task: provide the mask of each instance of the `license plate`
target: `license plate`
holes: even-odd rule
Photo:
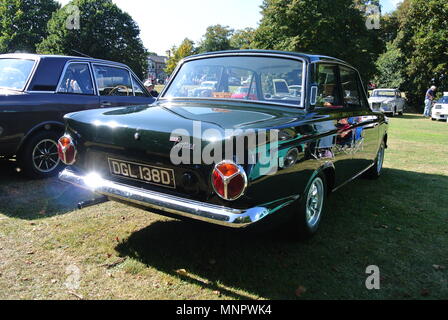
[[[115,176],[139,181],[147,183],[171,188],[175,189],[176,186],[175,183],[174,171],[171,169],[162,168],[133,162],[120,160],[111,158],[108,158],[110,173]]]

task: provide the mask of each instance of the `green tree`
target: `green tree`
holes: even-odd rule
[[[54,12],[61,7],[55,0],[0,0],[0,53],[17,52],[25,52],[32,53],[36,52],[36,45],[42,41],[47,34],[47,23]]]
[[[251,45],[253,41],[255,33],[255,30],[252,28],[246,28],[244,29],[236,30],[233,34],[230,39],[230,47],[234,49],[247,49],[251,48]]]
[[[179,62],[181,60],[186,57],[190,56],[196,53],[196,50],[194,46],[194,42],[187,38],[185,38],[181,44],[180,43],[179,47],[173,46],[171,50],[171,55],[167,62],[166,69],[165,67],[165,72],[170,75],[174,70]]]
[[[394,11],[394,12],[382,16],[381,19],[381,28],[379,31],[381,40],[385,42],[386,43],[391,42],[395,40],[398,34],[399,26],[400,24],[397,12],[399,11]]]
[[[227,26],[223,26],[219,24],[213,25],[208,27],[204,36],[202,40],[199,45],[199,51],[200,53],[217,51],[228,50],[232,48],[230,43],[230,39],[234,31]]]
[[[259,28],[255,31],[254,47],[262,49],[273,49],[300,52],[306,52],[333,56],[345,60],[358,68],[365,81],[371,79],[375,71],[375,62],[378,56],[383,50],[383,43],[379,38],[377,30],[367,30],[365,12],[360,11],[353,0],[264,0],[262,7],[262,18]]]
[[[142,79],[146,72],[148,64],[147,59],[148,55],[139,36],[140,32],[139,28],[133,19],[129,15],[120,9],[110,0],[72,0],[69,5],[78,7],[80,14],[80,29],[74,29],[67,28],[67,22],[71,20],[73,13],[68,5],[62,8],[55,13],[48,24],[48,29],[49,35],[37,46],[38,53],[59,54],[73,55],[75,50],[96,58],[106,59],[124,63],[131,67],[134,72]]]
[[[430,85],[434,84],[443,90],[448,88],[448,57],[447,53],[448,43],[448,31],[447,24],[448,2],[445,0],[405,0],[399,8],[400,12],[400,27],[397,38],[397,46],[402,52],[406,60],[405,63],[406,81],[404,86],[410,103],[416,106],[423,107],[423,97],[427,89]]]
[[[376,63],[377,69],[378,71],[376,77],[375,75],[374,83],[378,85],[378,87],[389,88],[397,88],[402,89],[405,82],[405,59],[403,55],[395,42],[391,42],[387,44],[387,51],[380,55]]]

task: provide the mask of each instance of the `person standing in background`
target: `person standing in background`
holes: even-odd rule
[[[155,89],[155,87],[153,83],[149,80],[147,80],[144,84],[144,85],[151,96],[157,98],[159,94]]]
[[[436,86],[431,86],[431,88],[427,90],[425,97],[425,108],[423,116],[426,117],[431,117],[431,112],[432,104],[435,98],[435,96]]]

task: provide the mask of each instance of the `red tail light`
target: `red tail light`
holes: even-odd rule
[[[61,137],[58,142],[58,154],[60,159],[63,163],[67,165],[71,165],[75,163],[76,159],[76,149],[74,145],[73,141],[71,137],[67,135],[66,135],[62,137]]]
[[[212,173],[212,184],[215,192],[222,198],[226,200],[235,200],[239,198],[244,192],[247,186],[247,177],[244,169],[234,163],[230,161],[223,161],[216,165]]]

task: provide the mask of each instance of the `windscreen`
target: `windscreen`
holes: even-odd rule
[[[395,97],[396,92],[394,91],[378,90],[379,91],[374,91],[373,96],[376,97]]]
[[[31,60],[5,58],[0,60],[0,88],[3,88],[17,90],[23,90],[29,77],[35,62]]]

